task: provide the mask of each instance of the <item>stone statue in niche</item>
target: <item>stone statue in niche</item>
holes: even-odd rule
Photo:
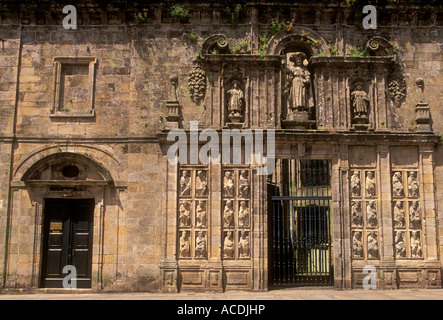
[[[286,84],[283,91],[286,98],[287,108],[286,123],[287,125],[302,126],[306,126],[309,121],[309,111],[314,107],[313,90],[311,80],[311,75],[307,67],[308,62],[306,56],[303,52],[289,53],[289,60],[292,64],[287,67],[286,74]],[[292,120],[293,124],[290,123]]]
[[[241,128],[242,124],[241,122],[243,118],[244,106],[244,95],[241,89],[241,83],[237,80],[232,81],[232,88],[228,92],[228,117],[230,121],[231,125],[228,124],[228,126]]]
[[[368,235],[367,239],[368,241],[368,258],[370,259],[374,259],[378,258],[379,251],[378,246],[378,237],[376,232],[370,232]]]
[[[411,249],[411,257],[414,258],[420,258],[422,255],[422,250],[420,242],[420,232],[418,231],[410,231],[411,237],[410,243]]]
[[[358,227],[363,225],[363,219],[361,210],[361,206],[360,202],[353,202],[355,201],[351,202],[351,208],[352,226]]]
[[[395,234],[395,248],[396,258],[402,258],[406,257],[406,245],[404,237],[404,231],[396,231]]]
[[[363,82],[358,82],[354,84],[355,89],[351,94],[351,100],[354,114],[353,123],[360,125],[368,123],[368,110],[370,101],[368,95],[363,89]]]
[[[246,203],[246,201],[240,201],[239,213],[238,218],[239,222],[239,226],[248,226],[249,224],[249,209]]]
[[[394,196],[404,196],[404,190],[401,172],[395,172],[392,179],[393,193]]]
[[[186,226],[190,226],[190,202],[188,201],[182,201],[181,203],[180,201],[179,214],[179,224],[181,227]]]
[[[206,226],[206,205],[204,201],[198,201],[198,203],[196,207],[196,227],[199,227]]]
[[[403,207],[403,203],[400,201],[396,201],[394,208],[394,225],[395,227],[399,227],[401,228],[405,226],[405,213]]]
[[[207,190],[208,192],[207,186],[206,171],[198,170],[200,171],[197,171],[195,186],[195,191],[197,196],[203,196],[207,195]]]
[[[353,237],[353,257],[362,258],[363,256],[363,249],[362,236],[362,232],[360,231],[355,231]]]
[[[247,232],[243,231],[242,230],[238,245],[239,253],[240,258],[246,258],[250,256],[250,245],[249,236]]]
[[[370,171],[366,173],[365,187],[367,196],[371,196],[372,197],[376,195],[376,183],[374,175],[374,172]]]
[[[234,214],[232,201],[231,200],[227,200],[225,204],[224,210],[223,213],[223,218],[224,226],[226,227],[233,226],[234,218]]]
[[[200,258],[205,257],[206,255],[206,245],[205,232],[201,231],[200,230],[197,234],[197,236],[195,242],[195,257]]]
[[[351,196],[360,196],[360,172],[358,171],[354,171],[351,177],[350,188],[351,186]]]
[[[227,233],[226,231],[226,235],[224,239],[224,257],[227,258],[233,258],[234,256],[234,243],[233,238],[232,231],[228,231]]]
[[[189,196],[191,191],[191,180],[188,174],[188,172],[187,170],[183,170],[182,173],[182,175],[180,179],[180,196]]]
[[[368,226],[372,227],[376,227],[378,223],[377,217],[377,213],[375,205],[375,201],[371,200],[372,201],[369,201],[366,208],[367,222]]]
[[[235,190],[234,186],[233,173],[230,171],[226,171],[225,174],[223,182],[223,191],[224,191],[223,195],[227,197],[234,197],[235,193],[234,188]]]
[[[412,201],[409,208],[410,226],[410,228],[416,229],[420,228],[421,224],[420,213],[419,204],[418,206],[418,201]]]
[[[246,170],[241,170],[239,177],[239,195],[243,198],[247,198],[249,195],[249,184],[248,171]]]
[[[180,247],[179,251],[180,257],[190,257],[190,247],[189,232],[187,231],[183,231],[181,232],[180,243]]]
[[[419,195],[419,187],[416,175],[416,172],[413,171],[408,173],[408,193],[410,197],[418,197]]]

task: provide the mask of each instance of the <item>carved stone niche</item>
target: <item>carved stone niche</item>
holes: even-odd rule
[[[366,131],[370,128],[369,121],[369,117],[368,117],[370,105],[370,101],[369,97],[365,88],[366,87],[363,81],[358,80],[353,83],[350,95],[350,99],[352,108],[352,125],[353,129],[360,131]]]
[[[226,95],[227,117],[227,121],[226,125],[231,129],[241,129],[244,124],[244,119],[246,107],[245,103],[244,92],[244,87],[243,82],[239,79],[234,78],[229,81],[226,90]]]

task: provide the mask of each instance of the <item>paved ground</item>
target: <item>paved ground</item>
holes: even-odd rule
[[[267,292],[238,292],[216,293],[185,293],[171,294],[149,293],[60,293],[62,294],[48,293],[14,294],[0,294],[0,300],[443,300],[443,289],[410,289],[388,290],[354,290],[338,291],[331,289],[284,289],[282,290],[274,290]]]

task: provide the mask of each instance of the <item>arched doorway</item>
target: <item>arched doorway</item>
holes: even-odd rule
[[[70,152],[60,152],[41,158],[27,169],[21,179],[33,203],[40,209],[36,211],[36,220],[35,248],[33,260],[36,261],[33,275],[36,279],[33,285],[43,288],[93,288],[99,286],[103,250],[104,216],[105,199],[114,187],[113,179],[108,171],[88,155]],[[94,273],[97,283],[92,282]]]

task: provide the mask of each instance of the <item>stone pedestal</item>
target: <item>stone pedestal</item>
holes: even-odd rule
[[[287,119],[282,121],[282,127],[288,129],[311,129],[315,127],[316,122],[313,120],[309,120],[309,116],[307,111],[295,111],[290,115],[288,115]]]
[[[355,116],[353,119],[353,129],[359,131],[366,131],[368,130],[370,126],[369,124],[369,120],[367,116]]]
[[[417,131],[420,132],[431,132],[432,130],[431,125],[431,121],[430,110],[427,102],[421,102],[417,104],[415,109],[416,113],[416,117]]]
[[[242,116],[240,115],[229,115],[228,117],[230,121],[230,122],[227,123],[227,127],[230,129],[242,129],[244,124],[244,122],[242,122]]]

